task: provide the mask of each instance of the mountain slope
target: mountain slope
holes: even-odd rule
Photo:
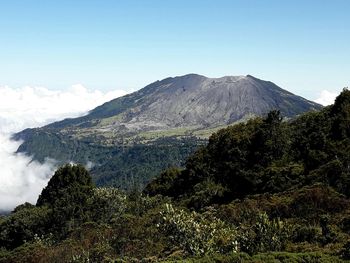
[[[29,129],[17,134],[15,138],[24,140],[18,151],[28,153],[41,162],[47,157],[55,159],[61,163],[71,161],[84,163],[93,162],[95,166],[92,172],[98,183],[105,184],[112,183],[124,186],[130,176],[130,165],[134,166],[133,176],[143,180],[135,180],[142,185],[163,168],[173,165],[182,165],[186,157],[200,144],[205,142],[197,137],[207,137],[215,130],[241,120],[256,116],[262,116],[275,109],[280,110],[283,116],[292,117],[307,111],[321,109],[320,105],[302,98],[282,89],[271,82],[260,80],[249,75],[234,77],[210,78],[193,74],[171,78],[155,82],[138,91],[108,102],[94,109],[85,116],[73,119],[68,119],[36,129]],[[164,154],[154,158],[159,152],[159,148]],[[122,183],[119,178],[124,178]]]
[[[119,133],[134,132],[153,130],[165,130],[180,127],[191,127],[204,128],[230,124],[248,116],[255,115],[260,116],[266,114],[273,109],[278,109],[285,117],[291,117],[306,111],[319,109],[320,105],[297,96],[280,88],[271,82],[263,81],[248,75],[235,77],[209,78],[193,74],[180,77],[170,78],[155,82],[136,92],[106,103],[94,109],[86,116],[79,118],[60,122],[47,126],[51,128],[64,128],[77,126],[81,128],[99,127],[100,131],[115,131]]]

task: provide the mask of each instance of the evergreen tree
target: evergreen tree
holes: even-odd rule
[[[47,206],[52,209],[52,224],[54,229],[64,235],[75,226],[87,220],[88,214],[86,211],[88,208],[90,198],[93,192],[93,186],[91,177],[86,169],[81,165],[75,165],[67,164],[57,170],[40,195],[37,202],[37,206]]]

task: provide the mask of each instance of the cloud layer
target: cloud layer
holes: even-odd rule
[[[35,203],[38,196],[54,171],[55,167],[53,161],[48,160],[45,164],[41,164],[22,154],[15,153],[20,143],[9,139],[12,133],[17,132],[23,129],[41,126],[49,123],[69,117],[77,117],[85,114],[91,109],[103,103],[112,99],[126,94],[126,92],[121,90],[117,90],[104,93],[98,90],[92,91],[88,90],[80,84],[72,86],[69,90],[63,91],[56,91],[38,87],[25,87],[16,89],[8,87],[0,87],[0,192],[0,211],[7,211],[12,209],[19,204],[26,202]]]
[[[332,92],[325,90],[323,90],[320,95],[315,101],[316,102],[320,104],[325,106],[330,105],[334,103],[335,99],[339,94],[339,92]]]
[[[54,121],[69,117],[76,117],[84,114],[89,110],[107,101],[125,94],[127,92],[119,90],[103,93],[97,90],[93,91],[88,91],[85,87],[80,84],[76,84],[66,91],[54,91],[39,87],[25,87],[17,89],[13,89],[8,87],[0,87],[0,132],[4,133],[15,132],[19,131],[25,128],[40,126]]]

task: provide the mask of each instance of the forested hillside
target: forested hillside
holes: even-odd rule
[[[170,170],[163,173],[159,178],[148,185],[146,192],[150,194],[155,194],[159,193],[188,201],[195,207],[201,207],[217,203],[224,203],[253,194],[276,193],[318,183],[329,185],[339,193],[349,196],[350,192],[350,91],[344,90],[336,100],[335,104],[318,112],[310,112],[290,121],[284,121],[279,111],[271,111],[266,118],[258,118],[236,125],[221,130],[210,137],[208,145],[200,149],[187,160],[186,169],[182,170]],[[195,202],[196,198],[201,201],[197,206]],[[207,202],[203,204],[203,198]]]
[[[187,157],[191,154],[201,145],[205,145],[208,141],[192,136],[185,136],[181,138],[174,136],[162,137],[145,143],[140,140],[135,139],[132,143],[117,143],[112,146],[107,146],[99,143],[97,138],[78,140],[66,135],[49,133],[40,131],[32,131],[31,140],[25,144],[20,146],[20,151],[35,151],[34,159],[43,162],[49,156],[54,156],[55,160],[65,160],[65,162],[73,161],[84,165],[91,166],[91,173],[95,184],[99,186],[111,186],[129,190],[135,187],[142,189],[147,183],[164,169],[173,166],[183,166]],[[57,162],[61,165],[61,161]]]
[[[317,112],[310,112],[291,120],[285,120],[279,111],[272,111],[264,117],[250,120],[218,131],[210,137],[208,145],[202,147],[188,158],[184,169],[173,167],[164,171],[148,185],[142,194],[136,190],[124,192],[116,188],[100,188],[93,186],[88,172],[81,166],[65,165],[58,170],[40,196],[36,205],[26,204],[19,206],[10,214],[0,218],[0,262],[345,262],[350,260],[350,91],[345,88],[332,105]]]

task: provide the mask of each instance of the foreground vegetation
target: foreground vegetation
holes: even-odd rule
[[[17,207],[11,214],[0,218],[0,262],[342,262],[350,260],[350,91],[344,90],[333,105],[318,112],[310,112],[290,121],[283,121],[278,111],[270,112],[266,118],[259,118],[223,129],[212,135],[207,146],[199,149],[187,161],[185,169],[171,168],[163,172],[140,193],[137,188],[124,192],[116,188],[94,188],[88,172],[81,166],[66,165],[57,170],[35,205],[26,203]]]

